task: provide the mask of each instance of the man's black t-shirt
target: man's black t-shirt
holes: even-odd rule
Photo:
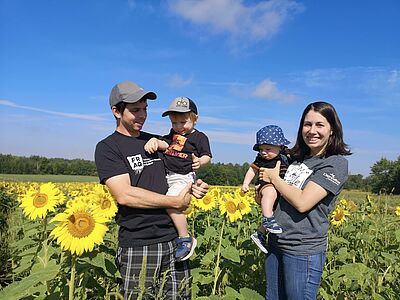
[[[126,136],[116,131],[115,132],[97,144],[95,154],[95,161],[100,182],[104,184],[105,179],[118,175],[125,174],[129,174],[132,186],[143,188],[161,194],[165,194],[168,188],[165,176],[165,166],[158,153],[148,154],[144,149],[145,143],[152,137],[159,137],[141,131],[139,137]],[[131,208],[127,206],[118,205],[118,211],[116,217],[116,222],[120,226],[119,233],[119,245],[122,247],[129,247],[146,245],[173,240],[177,235],[175,228],[165,209],[143,209]]]
[[[172,129],[171,129],[170,133],[162,138],[169,144],[169,146],[164,153],[165,167],[170,171],[180,174],[187,174],[193,171],[192,168],[192,153],[198,157],[205,155],[212,157],[208,137],[202,132],[195,130],[189,134],[184,135],[178,134]]]

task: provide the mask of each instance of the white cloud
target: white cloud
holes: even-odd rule
[[[18,108],[26,110],[35,111],[44,113],[63,117],[73,119],[78,119],[96,121],[107,121],[108,119],[103,117],[103,115],[78,114],[72,113],[68,113],[52,111],[42,109],[28,106],[19,105],[11,101],[7,100],[1,100],[0,98],[0,105]]]
[[[169,85],[172,87],[176,88],[180,88],[185,87],[191,84],[193,80],[192,76],[186,79],[182,77],[182,76],[178,74],[173,74],[169,80]]]
[[[253,41],[257,41],[270,38],[277,33],[290,16],[296,13],[302,12],[304,9],[303,5],[291,0],[272,0],[259,2],[252,5],[246,5],[243,0],[179,0],[170,2],[170,9],[176,14],[188,20],[194,24],[205,26],[210,29],[215,33],[228,33],[231,37]]]
[[[293,103],[297,98],[295,95],[280,91],[277,87],[277,86],[276,82],[274,82],[268,79],[264,79],[259,85],[255,87],[254,91],[251,94],[255,97],[263,99],[275,101],[283,103]]]

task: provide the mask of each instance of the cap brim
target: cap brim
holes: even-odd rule
[[[170,109],[162,113],[162,117],[164,117],[168,115],[172,112],[184,113],[192,111],[189,109],[184,109],[186,110],[178,109]]]
[[[155,100],[157,97],[155,93],[150,91],[140,91],[138,92],[133,94],[123,100],[123,102],[130,103],[135,103],[142,99],[144,99]]]

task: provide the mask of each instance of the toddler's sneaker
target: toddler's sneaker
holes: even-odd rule
[[[266,240],[264,235],[265,234],[258,230],[252,234],[251,237],[251,238],[253,241],[263,253],[267,254],[268,253],[267,249]]]
[[[187,237],[179,237],[177,240],[177,247],[175,257],[176,257],[176,261],[183,261],[188,259],[194,252],[194,250],[197,244],[197,240],[190,235]]]
[[[262,220],[262,224],[265,228],[267,230],[272,233],[277,234],[282,233],[282,231],[283,231],[281,227],[276,221],[274,217],[274,216],[270,217],[263,217]]]

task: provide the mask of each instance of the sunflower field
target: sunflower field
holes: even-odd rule
[[[119,274],[114,262],[118,228],[114,221],[117,205],[105,187],[96,183],[73,182],[63,183],[52,183],[0,181],[0,264],[0,299],[121,299],[117,285]],[[344,191],[339,197],[335,210],[331,213],[327,257],[318,299],[399,299],[400,289],[400,196],[372,195],[355,191]],[[196,237],[198,244],[194,255],[190,258],[193,278],[193,299],[264,299],[265,282],[264,267],[264,256],[252,242],[250,236],[258,227],[261,221],[261,210],[254,200],[254,193],[241,194],[239,187],[213,186],[203,199],[192,199],[191,206],[185,211],[192,234]],[[155,299],[163,299],[161,294]]]

